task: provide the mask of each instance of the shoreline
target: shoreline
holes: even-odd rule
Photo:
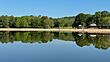
[[[91,29],[83,29],[85,30],[81,29],[73,29],[75,28],[71,29],[59,29],[57,28],[49,29],[35,28],[0,28],[0,31],[49,31],[62,32],[74,32],[87,33],[110,33],[110,29],[97,29],[91,28],[93,29],[89,28]]]

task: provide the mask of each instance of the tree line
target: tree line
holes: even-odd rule
[[[11,16],[4,15],[0,16],[0,28],[62,28],[69,27],[78,28],[79,26],[80,25],[81,25],[86,28],[89,28],[90,24],[94,23],[95,25],[96,23],[97,27],[103,28],[105,26],[110,28],[110,12],[106,11],[99,11],[94,14],[87,14],[81,13],[75,16],[66,17],[58,18],[54,18],[46,16],[40,16],[42,15],[36,16],[31,15],[29,16],[23,16],[19,17]]]
[[[17,17],[11,16],[3,15],[1,16],[0,17],[0,28],[56,28],[63,27],[61,28],[66,27],[72,27],[72,23],[73,23],[75,19],[74,15],[73,17],[69,17],[57,18],[53,18],[46,16],[39,16],[41,15],[37,16],[32,16],[34,15],[26,16]]]

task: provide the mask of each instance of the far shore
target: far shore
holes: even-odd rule
[[[0,31],[49,31],[62,32],[74,32],[87,33],[109,33],[110,35],[110,29],[96,29],[92,28],[88,29],[73,29],[75,28],[71,29],[62,29],[56,28],[48,29],[44,29],[40,28],[42,29],[38,28],[0,28]]]

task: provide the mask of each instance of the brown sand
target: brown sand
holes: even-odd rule
[[[30,28],[0,28],[0,31],[56,31],[69,32],[79,32],[84,33],[82,32],[87,33],[110,33],[110,29],[44,29]]]

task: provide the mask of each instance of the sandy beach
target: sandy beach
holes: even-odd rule
[[[0,28],[0,31],[53,31],[66,32],[79,32],[84,33],[82,32],[87,33],[110,33],[110,29],[44,29],[30,28]]]

